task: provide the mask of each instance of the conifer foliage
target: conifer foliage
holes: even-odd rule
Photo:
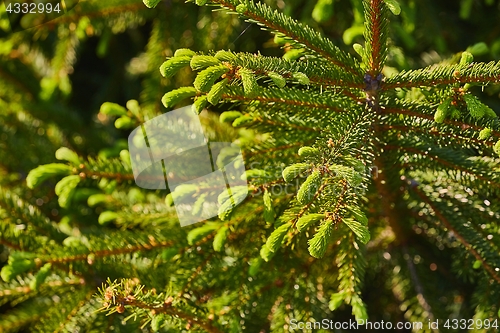
[[[467,319],[499,320],[500,310],[500,167],[500,124],[497,113],[483,102],[482,87],[500,82],[500,62],[474,62],[474,47],[440,63],[416,70],[387,71],[389,18],[402,12],[396,0],[364,0],[364,45],[354,44],[355,57],[312,28],[262,3],[245,0],[196,1],[196,5],[220,7],[274,34],[276,42],[286,51],[282,58],[225,50],[206,52],[181,48],[159,65],[157,75],[170,79],[192,70],[195,75],[193,82],[166,92],[158,98],[168,111],[191,101],[193,112],[201,115],[211,139],[230,138],[242,148],[246,169],[249,196],[239,205],[229,210],[222,195],[220,216],[186,228],[179,227],[172,201],[194,193],[185,187],[172,192],[140,190],[134,185],[129,153],[125,148],[109,158],[82,156],[63,146],[54,153],[59,162],[40,165],[29,173],[25,183],[35,189],[48,180],[58,180],[54,188],[60,208],[85,207],[99,214],[87,229],[72,223],[70,212],[63,223],[55,223],[12,191],[1,192],[0,206],[11,222],[2,224],[1,244],[9,249],[8,261],[1,269],[0,304],[10,304],[10,312],[0,316],[0,328],[11,332],[27,326],[42,331],[116,331],[281,332],[291,330],[293,322],[329,319],[336,321],[360,320],[422,322],[426,332],[428,320]],[[114,119],[116,128],[132,129],[160,113],[148,93],[146,106],[130,100],[125,107],[112,103],[102,104],[100,115]],[[205,110],[223,110],[217,120]],[[152,9],[161,1],[143,0]],[[148,82],[151,89],[161,89],[158,81]],[[16,227],[16,219],[25,221],[26,229]],[[312,14],[318,22],[323,19],[319,9]],[[319,0],[318,9],[331,3]],[[477,331],[495,331],[483,325]],[[235,189],[233,196],[248,192]]]

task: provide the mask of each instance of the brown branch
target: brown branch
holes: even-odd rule
[[[7,240],[3,238],[0,239],[0,244],[1,244],[12,249],[19,250],[17,251],[22,251],[23,249],[22,247],[17,244],[12,243]]]
[[[321,85],[333,87],[339,87],[343,88],[343,92],[349,90],[346,88],[363,89],[363,84],[355,82],[345,81],[341,78],[337,79],[333,79],[315,76],[311,75],[312,76],[308,76],[310,84],[321,86]],[[257,75],[261,74],[262,75],[268,75],[270,71],[262,69],[255,69],[254,72]],[[292,74],[291,72],[287,74],[281,74],[287,78],[292,78]]]
[[[222,99],[234,100],[241,101],[258,101],[266,103],[278,103],[297,106],[301,106],[313,108],[333,110],[333,111],[341,113],[348,112],[348,110],[343,109],[328,105],[302,101],[298,100],[286,100],[283,98],[271,98],[259,96],[252,98],[250,98],[243,96],[226,94],[222,94]]]
[[[345,88],[364,89],[364,85],[362,83],[350,82],[343,81],[342,79],[336,80],[315,77],[313,76],[309,76],[310,83],[313,83],[317,85],[322,85],[336,87],[340,87],[344,88],[343,93],[347,95],[344,91],[349,91]]]
[[[38,258],[34,259],[37,265],[40,266],[44,263],[54,263],[54,264],[71,262],[76,261],[88,260],[89,255],[93,255],[95,257],[103,257],[136,252],[171,246],[174,245],[174,242],[169,242],[165,241],[161,242],[157,242],[156,240],[150,240],[150,244],[144,244],[133,246],[126,246],[126,248],[113,249],[101,250],[93,252],[60,258],[51,259],[50,256],[48,259]]]
[[[61,281],[62,280],[50,281],[46,282],[45,281],[44,286],[49,287],[54,287],[54,288],[63,286],[64,285],[81,285],[85,284],[85,280],[82,278],[72,278],[74,279]],[[23,285],[25,286],[14,287],[11,289],[6,289],[0,290],[0,297],[19,294],[27,294],[32,291],[34,291],[27,285]]]
[[[383,49],[386,45],[382,45],[381,36],[384,32],[382,26],[382,22],[384,19],[383,14],[382,16],[384,3],[383,0],[371,0],[369,5],[370,9],[370,25],[371,29],[370,34],[371,38],[370,42],[370,46],[371,52],[369,62],[369,73],[374,79],[382,70],[383,64],[385,59],[382,57],[383,53]]]
[[[116,179],[117,181],[126,180],[134,180],[134,175],[132,174],[124,174],[113,172],[107,172],[91,171],[87,169],[84,169],[79,172],[80,177],[85,178],[98,179],[96,178]]]
[[[293,124],[275,121],[268,119],[257,118],[256,120],[261,123],[270,125],[276,128],[279,128],[283,126],[287,126],[287,127],[305,131],[319,132],[323,132],[324,131],[322,128],[318,128],[302,126]]]

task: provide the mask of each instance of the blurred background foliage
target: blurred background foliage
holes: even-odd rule
[[[160,77],[158,69],[167,56],[172,56],[177,48],[189,48],[196,51],[227,49],[281,56],[284,52],[274,43],[272,35],[223,11],[215,11],[178,0],[164,0],[153,10],[146,8],[141,0],[91,0],[79,2],[69,13],[42,25],[12,33],[3,1],[0,6],[0,191],[8,190],[21,196],[53,220],[64,224],[63,216],[72,216],[72,222],[77,221],[82,229],[91,226],[101,211],[83,204],[78,210],[66,211],[58,206],[54,190],[54,182],[47,182],[45,186],[30,190],[25,186],[25,178],[28,172],[39,165],[55,162],[54,152],[62,146],[69,147],[82,156],[116,157],[127,145],[128,130],[117,129],[112,120],[98,113],[103,102],[114,102],[124,106],[129,100],[138,100],[145,118],[151,118],[166,111],[161,104],[161,98],[165,92],[177,87],[188,85],[193,81],[192,73],[187,70],[171,79]],[[389,61],[386,75],[403,70],[439,62],[469,48],[477,61],[500,60],[500,0],[399,0],[403,11],[400,16],[391,16]],[[267,0],[268,4],[318,29],[340,47],[354,54],[352,43],[363,43],[363,8],[360,0],[275,1]],[[496,110],[500,108],[498,87],[486,87],[488,98],[484,101]],[[80,187],[73,200],[86,200],[93,192]],[[7,249],[0,244],[0,267],[7,259]],[[135,196],[140,197],[142,191],[135,191],[131,198]],[[373,296],[368,292],[367,301]]]

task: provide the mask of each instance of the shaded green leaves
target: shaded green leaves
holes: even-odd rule
[[[250,266],[248,272],[249,275],[253,277],[254,276],[256,276],[258,272],[259,272],[261,267],[264,262],[262,257],[256,257],[258,258],[253,258],[250,262]]]
[[[494,118],[496,117],[496,113],[489,107],[481,102],[477,97],[471,94],[465,94],[463,97],[467,105],[470,115],[474,118],[480,118],[485,117]]]
[[[350,186],[355,187],[361,184],[361,183],[363,179],[360,173],[356,171],[353,167],[343,166],[345,165],[342,165],[334,164],[330,166],[330,170],[334,172],[336,176],[341,178],[345,180],[349,183]]]
[[[365,214],[361,211],[359,207],[355,206],[350,206],[346,208],[351,212],[351,213],[356,220],[364,225],[368,225],[368,219]]]
[[[173,202],[178,202],[176,203],[182,202],[183,199],[186,198],[190,197],[199,190],[199,189],[198,185],[194,184],[179,184],[175,189],[170,195]]]
[[[167,316],[165,314],[161,313],[154,315],[151,321],[151,327],[154,332],[158,332],[163,325],[167,320]]]
[[[268,238],[266,244],[266,246],[271,250],[269,251],[275,252],[280,248],[283,242],[284,238],[291,226],[291,223],[285,223],[274,230]]]
[[[91,207],[93,207],[99,204],[104,203],[108,201],[111,195],[99,193],[98,194],[94,194],[89,196],[87,200],[87,204]]]
[[[250,170],[246,170],[244,174],[241,177],[242,180],[251,179],[265,179],[271,177],[271,175],[264,170],[258,169],[248,169]]]
[[[468,47],[466,51],[471,53],[472,55],[477,56],[483,55],[489,52],[489,49],[486,43],[482,42],[480,42]]]
[[[193,216],[197,216],[198,215],[202,212],[203,206],[206,201],[207,193],[202,193],[202,194],[198,196],[192,207],[191,213]]]

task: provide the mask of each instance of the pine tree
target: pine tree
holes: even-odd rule
[[[308,322],[304,331],[312,331],[314,322],[326,318],[335,323],[355,321],[423,323],[406,331],[438,331],[427,324],[439,320],[443,331],[455,331],[453,319],[464,320],[477,331],[496,332],[500,313],[499,195],[500,181],[500,125],[497,113],[485,103],[487,93],[498,93],[500,62],[475,62],[485,44],[479,44],[425,68],[399,70],[386,64],[399,53],[390,40],[389,19],[401,14],[400,4],[394,0],[363,0],[364,26],[360,29],[360,17],[342,37],[352,42],[362,30],[365,44],[353,44],[354,53],[346,52],[316,30],[258,1],[214,0],[210,3],[270,31],[286,53],[280,58],[223,49],[201,52],[185,44],[164,59],[165,16],[154,20],[147,54],[156,57],[148,70],[157,71],[145,80],[140,103],[132,99],[124,105],[108,102],[101,105],[98,119],[113,120],[116,128],[129,131],[163,113],[159,101],[168,111],[191,102],[194,112],[199,113],[211,142],[233,140],[243,151],[249,193],[239,206],[225,205],[231,196],[221,196],[223,208],[215,218],[181,229],[171,202],[194,194],[189,189],[145,190],[135,186],[129,151],[118,144],[95,158],[64,146],[78,146],[78,142],[39,142],[55,148],[56,163],[41,163],[26,176],[26,185],[35,191],[49,180],[65,217],[55,222],[31,203],[25,192],[6,180],[0,199],[3,218],[0,242],[8,251],[8,261],[1,269],[0,302],[9,306],[7,313],[0,316],[0,328],[8,332],[25,328],[40,331],[123,331],[278,332],[296,330],[298,322]],[[328,22],[333,14],[333,2],[318,0],[311,15],[317,23]],[[179,83],[162,96],[162,76]],[[144,1],[148,8],[166,5],[158,0]],[[64,79],[59,77],[53,83],[64,87]],[[196,1],[197,5],[206,6],[208,1]],[[412,7],[402,1],[403,11]],[[247,192],[234,191],[233,198]]]

